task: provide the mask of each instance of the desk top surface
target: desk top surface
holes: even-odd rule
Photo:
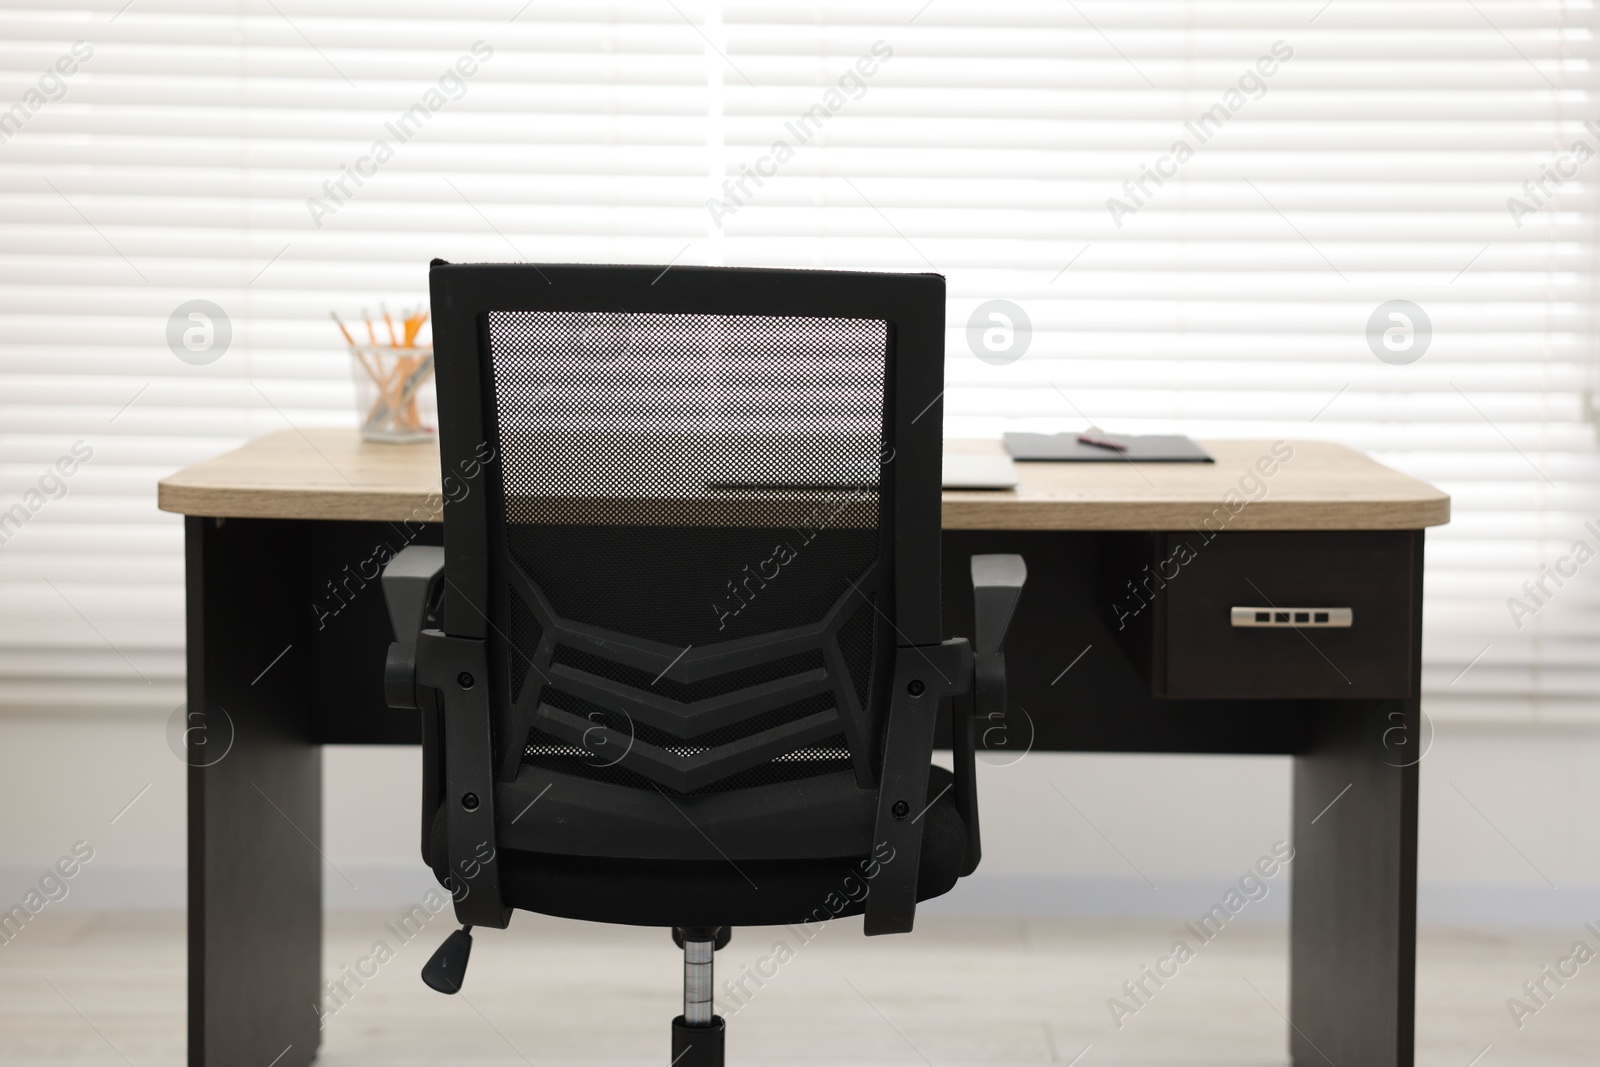
[[[943,492],[943,526],[947,529],[1032,530],[1177,530],[1208,522],[1210,530],[1418,529],[1449,522],[1450,498],[1433,486],[1393,470],[1346,446],[1326,442],[1204,441],[1216,463],[1017,463],[1019,483],[1015,490],[952,490]],[[353,429],[290,430],[276,432],[172,474],[158,483],[160,509],[189,515],[253,518],[393,521],[439,514],[440,470],[436,446],[363,443]],[[1000,452],[998,441],[946,441],[949,452]]]

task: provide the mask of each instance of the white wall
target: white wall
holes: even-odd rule
[[[1288,758],[1030,754],[1011,767],[981,767],[986,859],[980,872],[937,905],[944,910],[1187,917],[1221,895],[1274,841],[1287,837],[1291,766]],[[1424,921],[1561,925],[1600,915],[1600,730],[1443,724],[1422,767],[1419,911]],[[167,747],[164,719],[11,717],[0,721],[0,903],[13,903],[78,839],[92,844],[96,857],[73,879],[63,906],[182,905],[184,849],[184,767]],[[337,870],[325,870],[326,895],[333,906],[386,906],[415,898],[430,882],[416,854],[419,752],[408,748],[348,747],[327,750],[324,852]],[[1282,915],[1288,887],[1280,882],[1256,914]]]

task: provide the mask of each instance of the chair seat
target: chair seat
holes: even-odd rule
[[[500,890],[507,906],[565,918],[640,926],[755,926],[818,921],[861,913],[879,867],[872,857],[841,857],[832,859],[733,861],[719,857],[690,860],[640,860],[587,857],[503,850],[500,855]],[[966,828],[954,805],[951,772],[935,766],[930,771],[927,810],[919,817],[924,826],[916,898],[923,901],[949,892],[960,876],[966,853]],[[434,839],[435,873],[442,876],[442,823],[438,820]],[[877,862],[895,863],[893,856],[877,856]]]

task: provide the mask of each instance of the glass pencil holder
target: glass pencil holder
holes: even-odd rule
[[[437,431],[437,404],[433,376],[433,352],[431,346],[411,346],[358,345],[350,348],[361,434],[364,440],[387,443],[411,443],[435,440]]]

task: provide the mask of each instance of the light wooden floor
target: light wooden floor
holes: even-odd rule
[[[1265,1065],[1285,1063],[1285,929],[1275,924],[1230,927],[1206,947],[1118,1031],[1105,1003],[1182,932],[1178,923],[922,918],[914,935],[864,940],[857,920],[836,922],[804,946],[790,930],[740,930],[718,960],[718,986],[785,940],[796,953],[729,1021],[729,1062],[736,1064],[1081,1064]],[[435,1067],[570,1063],[666,1066],[669,1020],[679,1009],[681,958],[664,932],[586,926],[518,914],[510,931],[479,933],[466,991],[451,999],[423,988],[416,971],[449,928],[443,915],[405,946],[385,926],[395,913],[330,914],[324,971],[331,976],[369,953],[379,939],[398,951],[324,1026],[324,1067]],[[183,1061],[184,934],[179,913],[46,913],[0,952],[0,1062],[81,1067],[178,1067]],[[1600,961],[1589,964],[1518,1031],[1505,1000],[1571,948],[1581,930],[1427,931],[1420,946],[1417,1063],[1423,1067],[1469,1067],[1488,1067],[1600,1063]],[[265,1048],[259,1062],[237,1067],[267,1067],[279,1050]]]

